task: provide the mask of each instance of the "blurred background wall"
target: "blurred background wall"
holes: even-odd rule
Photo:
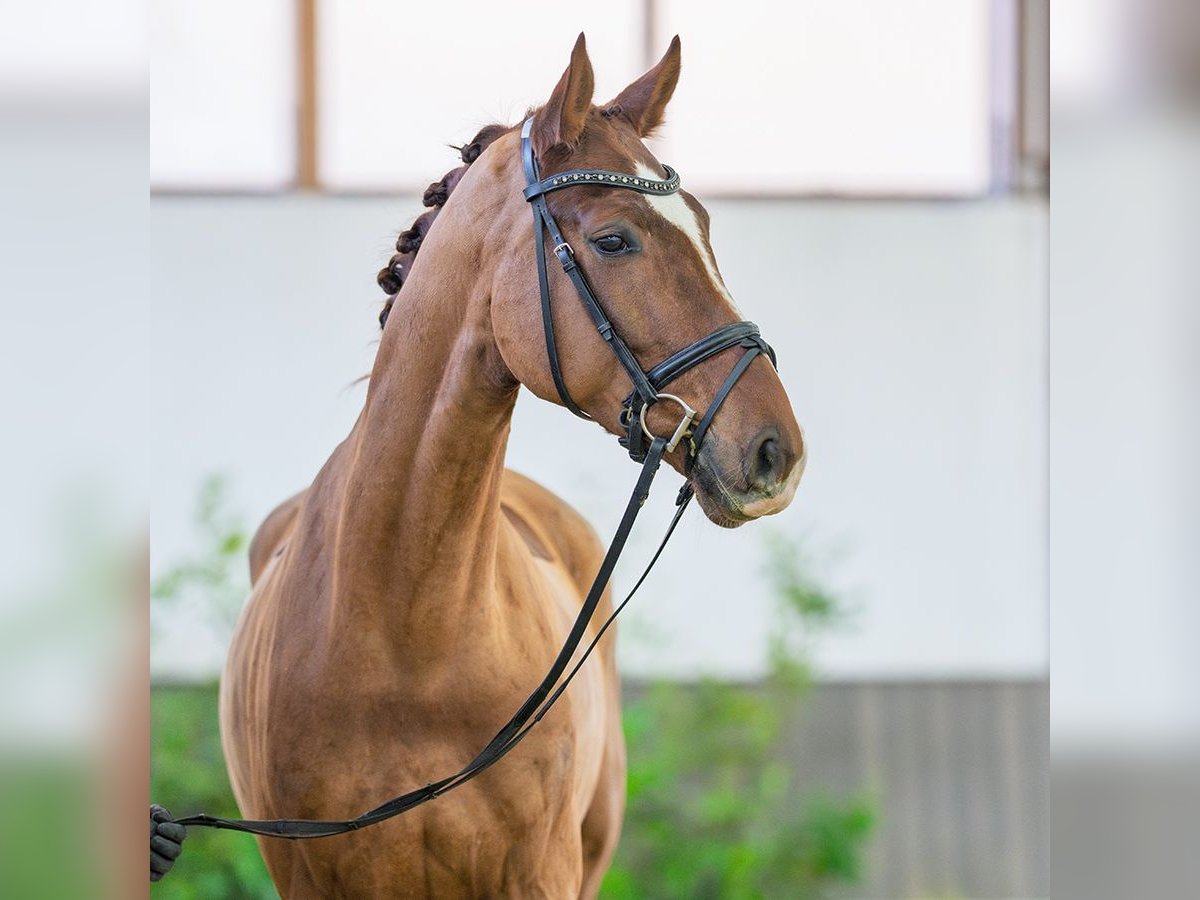
[[[1047,544],[1047,3],[1030,0],[803,0],[791,4],[618,0],[603,5],[463,2],[453,7],[395,2],[163,0],[152,8],[151,233],[153,574],[163,574],[191,552],[196,492],[210,474],[227,478],[231,503],[252,524],[310,480],[359,412],[383,298],[373,278],[420,207],[420,192],[458,162],[452,149],[489,121],[514,122],[554,86],[577,31],[585,30],[602,100],[651,65],[675,32],[683,37],[683,78],[654,152],[677,168],[713,216],[713,246],[730,290],[777,348],[784,381],[810,444],[810,462],[795,504],[778,518],[726,533],[690,515],[626,622],[619,651],[630,679],[712,677],[752,683],[763,676],[775,599],[767,575],[769,534],[800,548],[811,576],[845,599],[847,614],[813,651],[817,699],[795,742],[798,772],[826,785],[870,784],[880,797],[879,823],[858,897],[1025,897],[1049,895],[1044,856]],[[508,461],[578,506],[604,535],[620,514],[614,491],[634,473],[610,436],[526,395],[518,403]],[[185,607],[159,623],[151,657],[159,684],[211,679],[224,655]],[[652,548],[674,492],[660,488],[616,579],[625,585]]]

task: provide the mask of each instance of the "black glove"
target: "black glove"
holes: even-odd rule
[[[169,812],[164,808],[155,804],[150,805],[150,882],[156,882],[169,872],[182,850],[182,843],[186,836],[187,832],[185,827],[174,822]]]

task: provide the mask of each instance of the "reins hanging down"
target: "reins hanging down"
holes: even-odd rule
[[[500,729],[483,750],[459,772],[397,797],[355,818],[346,820],[306,820],[296,819],[250,820],[230,819],[201,814],[175,819],[178,824],[230,830],[267,836],[295,839],[327,837],[360,829],[389,819],[431,800],[465,783],[498,761],[518,744],[557,701],[612,622],[637,591],[658,559],[687,506],[690,495],[681,496],[676,513],[657,550],[631,591],[605,622],[565,678],[560,681],[584,635],[649,491],[665,450],[666,440],[656,437],[649,449],[639,477],[616,532],[567,638],[545,677],[509,721]]]
[[[547,206],[548,193],[579,184],[629,189],[650,195],[669,195],[680,190],[679,174],[664,165],[667,178],[660,180],[601,170],[574,170],[540,178],[530,136],[533,118],[524,122],[521,138],[522,161],[527,185],[523,195],[531,204],[534,222],[535,251],[544,334],[551,373],[562,403],[579,417],[591,418],[570,396],[561,368],[553,325],[545,237],[594,324],[630,378],[632,389],[619,415],[626,434],[619,440],[643,466],[619,525],[569,633],[545,677],[506,724],[471,761],[458,772],[394,798],[350,820],[241,820],[198,814],[174,820],[180,825],[216,828],[290,839],[320,838],[350,832],[390,819],[459,787],[499,761],[520,742],[556,703],[613,621],[639,589],[665,548],[693,495],[687,482],[677,497],[677,509],[659,545],[639,579],[571,665],[666,453],[685,442],[685,467],[689,471],[718,410],[755,358],[764,353],[775,365],[775,354],[751,321],[732,322],[675,353],[646,372],[605,313]],[[701,416],[679,396],[662,392],[669,383],[722,351],[737,345],[745,349]],[[663,399],[679,405],[683,415],[670,436],[654,436],[646,422],[646,410]]]

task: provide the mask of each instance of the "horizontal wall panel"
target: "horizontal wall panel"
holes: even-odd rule
[[[818,643],[817,671],[838,678],[1041,677],[1046,667],[1046,210],[1044,204],[1010,199],[986,203],[709,202],[713,246],[726,281],[744,314],[758,323],[779,354],[780,373],[810,449],[808,466],[792,506],[780,515],[733,530],[717,528],[693,507],[620,625],[620,657],[624,674],[758,678],[778,615],[779,593],[768,577],[772,534],[799,552],[802,571],[842,601],[848,616]],[[370,371],[383,296],[375,283],[413,199],[289,195],[265,198],[157,198],[152,206],[153,284],[172,286],[155,295],[155,329],[173,339],[152,345],[153,573],[195,553],[192,518],[198,487],[214,471],[230,478],[232,507],[254,528],[278,502],[307,485],[356,420],[366,388],[354,380]],[[636,470],[610,435],[523,390],[515,412],[505,464],[531,476],[575,506],[605,539],[616,526]],[[678,475],[664,468],[613,579],[618,596],[633,585],[673,514]],[[190,629],[160,643],[164,665],[213,667],[224,655]]]

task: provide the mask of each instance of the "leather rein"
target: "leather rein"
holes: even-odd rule
[[[690,482],[685,482],[676,501],[677,509],[660,543],[634,587],[602,625],[572,667],[571,662],[594,615],[665,454],[686,440],[685,467],[689,472],[716,413],[755,357],[764,353],[775,365],[775,354],[751,321],[734,322],[689,345],[646,372],[609,320],[547,206],[546,195],[573,185],[593,185],[634,190],[649,195],[669,195],[680,190],[679,174],[665,165],[666,179],[649,179],[624,173],[590,169],[566,171],[541,179],[531,140],[532,116],[522,127],[522,159],[527,186],[523,193],[533,210],[535,249],[545,339],[551,373],[562,403],[578,417],[591,418],[571,397],[562,373],[553,326],[545,240],[576,289],[582,305],[628,375],[634,388],[624,402],[619,419],[626,432],[619,440],[634,460],[642,463],[641,471],[618,527],[570,631],[547,674],[512,717],[468,764],[456,773],[399,796],[350,820],[240,820],[200,814],[175,819],[181,825],[216,828],[290,839],[320,838],[350,832],[387,820],[453,790],[485,771],[510,752],[553,707],[607,630],[646,579],[667,544],[693,495]],[[722,351],[737,345],[745,349],[702,416],[680,397],[662,391],[669,383]],[[645,421],[647,409],[665,399],[681,407],[682,418],[670,437],[653,435]]]

